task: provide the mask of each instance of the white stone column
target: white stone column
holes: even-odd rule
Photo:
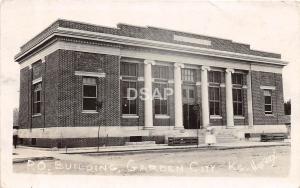
[[[226,87],[226,112],[227,128],[231,128],[234,127],[234,121],[233,104],[232,87],[232,73],[235,71],[232,69],[226,69],[225,83]]]
[[[209,125],[209,104],[208,87],[208,72],[210,69],[210,68],[206,66],[202,66],[201,69],[201,95],[202,113],[202,119],[203,127],[208,127]]]
[[[174,129],[184,129],[183,122],[183,112],[182,107],[183,109],[182,102],[182,89],[181,84],[182,86],[181,73],[181,68],[183,68],[183,64],[175,63],[174,66],[174,98],[175,104],[175,125]]]
[[[144,63],[144,80],[145,96],[146,96],[144,100],[144,129],[153,129],[153,118],[152,93],[152,65],[156,64],[155,63],[154,61],[150,60],[145,60]]]
[[[253,108],[252,101],[252,90],[251,75],[251,71],[249,71],[247,75],[247,99],[248,119],[248,123],[249,127],[253,127],[253,111],[252,106]]]

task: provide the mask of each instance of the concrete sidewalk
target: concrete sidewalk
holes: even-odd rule
[[[171,152],[178,151],[203,150],[216,150],[237,149],[248,148],[263,147],[284,146],[288,146],[291,144],[288,142],[260,142],[240,141],[242,142],[228,143],[219,143],[209,147],[205,144],[194,145],[190,146],[168,146],[167,144],[149,145],[139,145],[121,146],[117,146],[99,147],[99,151],[97,147],[73,148],[59,148],[61,149],[53,148],[38,148],[34,147],[18,146],[18,148],[13,150],[13,163],[19,163],[26,162],[29,160],[43,160],[64,159],[68,159],[70,156],[70,154],[83,154],[100,155],[129,154],[137,153],[154,152]]]
[[[71,154],[92,153],[106,153],[110,154],[115,153],[126,152],[124,153],[131,152],[142,152],[157,151],[155,150],[162,151],[180,150],[199,149],[220,149],[218,150],[227,149],[235,149],[244,148],[261,147],[282,146],[290,145],[290,143],[286,142],[237,142],[233,143],[219,143],[212,146],[207,146],[207,144],[192,145],[186,146],[168,146],[167,144],[149,145],[141,145],[119,146],[99,147],[99,151],[97,147],[81,148],[76,148],[60,149],[60,153],[67,154]]]

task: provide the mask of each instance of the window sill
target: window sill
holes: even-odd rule
[[[182,80],[182,82],[190,84],[196,84],[196,82],[195,81],[187,80]]]
[[[155,118],[158,119],[169,119],[171,117],[168,115],[155,115]]]
[[[40,113],[32,115],[32,117],[38,117],[43,115]]]
[[[138,115],[124,114],[123,113],[122,118],[139,118],[139,116]]]
[[[234,116],[234,119],[245,119],[245,117],[243,116]]]
[[[274,117],[274,114],[265,114],[265,116]]]
[[[84,110],[84,111],[81,112],[83,113],[96,114],[99,112],[93,110],[89,111],[88,110]]]
[[[222,119],[222,116],[216,115],[210,115],[210,119]]]

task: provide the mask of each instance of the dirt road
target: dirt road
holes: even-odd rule
[[[63,159],[58,160],[32,161],[25,163],[14,164],[14,172],[31,173],[54,174],[87,174],[110,175],[144,175],[177,176],[247,176],[283,177],[288,175],[290,163],[290,146],[277,146],[275,147],[266,147],[241,149],[219,150],[207,150],[185,151],[150,153],[113,155],[79,154],[66,155]]]

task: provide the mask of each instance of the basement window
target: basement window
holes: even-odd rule
[[[97,109],[97,91],[96,78],[90,77],[83,77],[83,111],[96,111]]]

